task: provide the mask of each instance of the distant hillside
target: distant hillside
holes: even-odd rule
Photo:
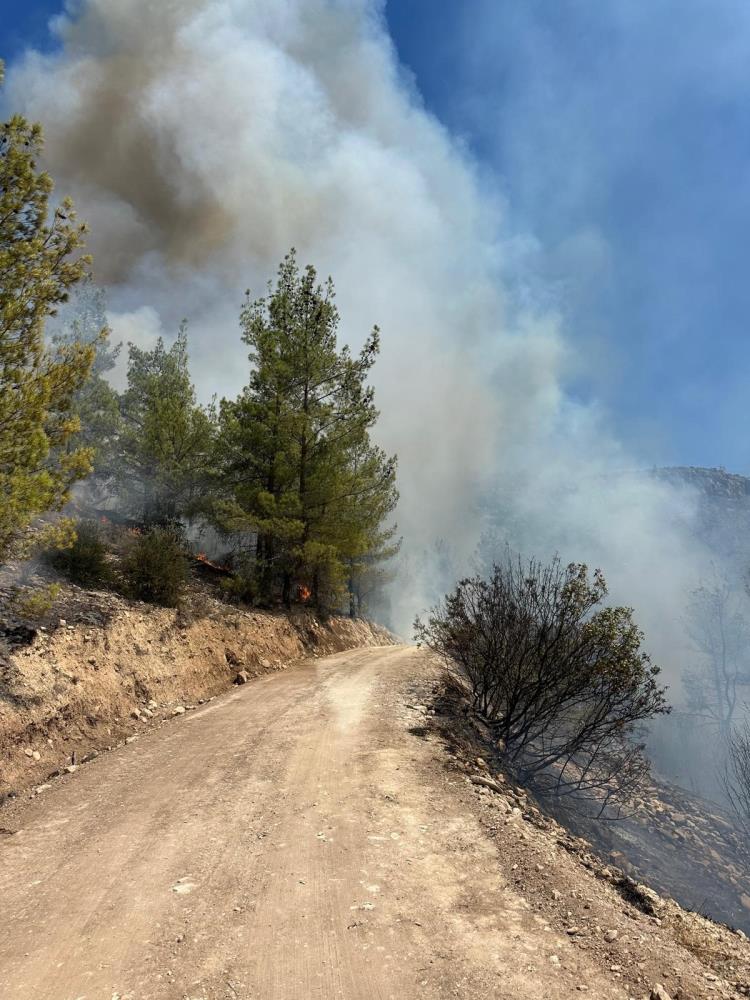
[[[654,469],[652,474],[658,478],[676,485],[690,486],[704,494],[708,498],[738,501],[750,505],[750,478],[729,472],[722,468],[710,468],[677,466]]]
[[[722,560],[745,573],[750,567],[750,478],[729,472],[722,468],[680,467],[653,469],[651,475],[676,487],[689,490],[698,496],[698,516],[697,533],[702,541]]]

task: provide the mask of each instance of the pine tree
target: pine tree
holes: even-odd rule
[[[293,552],[301,537],[302,530],[291,449],[289,413],[281,385],[271,377],[275,373],[278,379],[281,365],[273,365],[267,355],[251,376],[250,384],[236,401],[223,400],[220,407],[217,455],[221,493],[225,497],[214,505],[214,521],[220,529],[231,534],[251,533],[254,538],[253,561],[258,593],[268,600],[278,580],[283,581],[284,600],[288,603],[291,598],[291,581],[294,564]]]
[[[397,535],[397,526],[386,524],[397,504],[398,494],[395,487],[396,465],[381,449],[374,447],[365,438],[359,450],[355,449],[350,457],[350,467],[347,487],[333,505],[334,522],[346,529],[342,540],[339,530],[339,549],[345,567],[350,617],[357,617],[372,601],[374,597],[394,576],[387,566],[400,550],[401,543]]]
[[[277,281],[266,298],[247,301],[241,317],[244,341],[251,347],[251,381],[239,401],[222,404],[221,465],[233,499],[223,510],[236,518],[234,523],[256,533],[256,559],[262,594],[268,598],[279,585],[282,598],[288,604],[296,585],[319,606],[339,602],[350,577],[380,548],[385,558],[389,533],[383,533],[382,522],[396,506],[395,461],[370,444],[369,433],[378,416],[367,378],[379,351],[379,332],[375,327],[358,356],[336,343],[339,320],[332,281],[320,286],[313,266],[300,271],[293,250],[280,265]]]
[[[81,429],[79,443],[92,451],[93,471],[86,481],[86,490],[89,500],[94,503],[101,503],[113,490],[117,441],[121,423],[119,396],[107,380],[106,374],[115,368],[122,344],[112,346],[110,342],[111,332],[107,322],[105,293],[88,278],[77,287],[70,301],[60,315],[60,331],[53,335],[52,344],[69,346],[80,344],[93,348],[95,352],[90,377],[73,397],[73,408],[80,421]]]
[[[48,174],[38,171],[36,162],[42,147],[42,129],[17,115],[0,125],[0,558],[5,558],[37,515],[62,508],[68,499],[71,485],[90,471],[90,451],[71,445],[80,425],[75,413],[74,397],[86,381],[93,359],[94,349],[72,342],[50,350],[45,343],[45,322],[85,274],[90,259],[79,254],[86,228],[77,222],[71,203],[65,199],[49,220],[49,203],[54,184]]]
[[[190,513],[191,504],[200,498],[208,473],[213,445],[214,419],[212,409],[198,405],[189,372],[186,326],[183,322],[175,343],[167,350],[161,337],[152,351],[146,351],[129,344],[128,386],[121,398],[122,427],[119,438],[117,460],[120,492],[126,506],[146,523],[176,522]]]

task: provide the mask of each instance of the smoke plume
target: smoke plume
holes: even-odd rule
[[[457,572],[465,571],[484,526],[527,553],[585,560],[604,569],[615,599],[634,605],[648,630],[650,648],[667,666],[678,661],[684,593],[703,573],[702,557],[688,540],[690,501],[646,477],[613,475],[639,466],[642,456],[624,455],[603,414],[566,396],[566,373],[582,361],[570,356],[557,318],[528,302],[522,310],[503,288],[516,251],[503,232],[503,205],[464,148],[424,107],[410,78],[399,65],[378,0],[83,0],[55,22],[61,48],[52,55],[31,52],[10,71],[5,102],[45,125],[47,161],[61,192],[70,192],[90,226],[97,280],[108,287],[115,335],[144,344],[189,317],[193,371],[202,396],[235,394],[247,380],[247,363],[236,320],[245,288],[259,294],[289,247],[336,280],[344,337],[356,348],[375,321],[383,328],[383,352],[374,376],[382,416],[378,441],[399,455],[402,500],[398,516],[413,568],[402,579],[393,617],[405,632],[412,615],[452,580],[435,577],[434,561],[416,556],[446,540]]]

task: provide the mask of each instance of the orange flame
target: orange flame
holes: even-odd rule
[[[312,595],[312,591],[306,585],[301,585],[299,588],[299,599],[303,602],[308,602]]]
[[[201,552],[196,555],[195,558],[211,568],[224,572],[230,572],[230,568],[224,565],[220,565],[210,560],[205,553]]]

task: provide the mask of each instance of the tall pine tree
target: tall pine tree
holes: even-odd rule
[[[84,275],[90,259],[80,254],[86,227],[77,222],[70,201],[63,201],[50,217],[51,177],[36,168],[42,145],[42,129],[17,115],[0,125],[0,559],[6,557],[37,515],[64,507],[72,484],[89,472],[91,453],[86,449],[71,444],[81,425],[75,413],[74,398],[87,379],[93,358],[93,348],[75,343],[62,344],[52,351],[45,344],[45,322]]]
[[[382,522],[396,506],[395,458],[388,458],[370,443],[369,433],[378,417],[367,378],[379,351],[379,333],[375,327],[358,356],[337,344],[339,318],[332,281],[320,285],[313,266],[300,271],[293,250],[280,265],[277,281],[265,298],[247,301],[241,317],[243,338],[250,348],[252,368],[249,385],[238,401],[222,403],[220,445],[222,475],[231,500],[223,506],[224,522],[256,532],[255,557],[260,590],[267,600],[278,592],[287,604],[297,589],[309,594],[316,606],[338,604],[356,567],[379,551],[386,557]]]
[[[174,344],[167,349],[161,337],[151,352],[129,345],[128,386],[121,398],[122,423],[119,437],[117,459],[120,495],[127,509],[146,523],[173,523],[189,515],[192,503],[199,502],[204,491],[213,449],[214,420],[212,410],[198,404],[189,371],[186,327],[184,323]]]
[[[88,502],[98,504],[107,499],[114,489],[116,450],[121,421],[119,396],[105,376],[115,367],[121,348],[120,344],[113,346],[110,341],[111,332],[107,322],[105,293],[88,278],[75,289],[70,301],[60,314],[60,329],[52,336],[52,344],[68,348],[78,344],[93,349],[94,354],[90,377],[74,395],[72,401],[73,410],[82,425],[77,443],[91,450],[93,470],[84,483]]]

